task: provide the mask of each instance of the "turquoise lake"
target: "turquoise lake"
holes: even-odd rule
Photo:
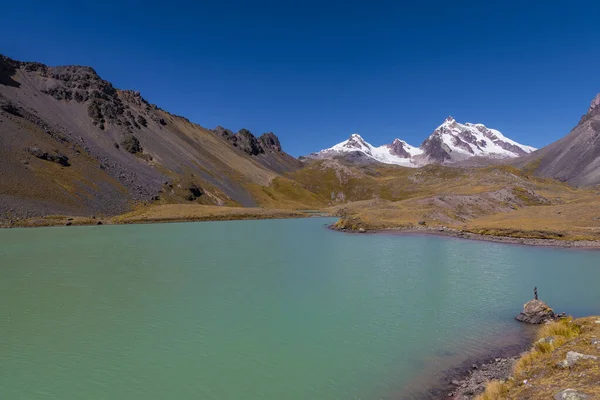
[[[427,236],[353,235],[327,230],[332,218],[298,219],[0,230],[0,399],[128,399],[215,399],[318,400],[349,399],[414,399],[426,397],[426,390],[443,376],[445,370],[499,347],[515,344],[529,332],[513,319],[538,286],[540,297],[556,310],[579,316],[600,313],[600,252],[518,246]]]

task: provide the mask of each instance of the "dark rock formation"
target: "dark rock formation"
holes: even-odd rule
[[[203,195],[203,191],[199,186],[194,183],[193,183],[188,187],[189,192],[190,192],[186,198],[189,201],[195,201],[195,200]]]
[[[233,144],[249,155],[256,155],[264,153],[264,149],[260,145],[257,139],[248,129],[242,129],[234,135],[235,140],[234,140]]]
[[[232,136],[234,135],[232,131],[221,126],[217,126],[216,128],[211,131],[222,137],[226,139],[228,139]]]
[[[19,63],[7,57],[0,55],[0,84],[7,86],[16,87],[20,87],[20,84],[11,77],[16,73]]]
[[[143,151],[143,149],[139,141],[134,135],[128,134],[129,135],[125,135],[121,143],[121,144],[125,150],[132,154],[134,154],[139,153]]]
[[[367,164],[373,164],[379,162],[361,151],[352,151],[339,156],[344,160],[349,163],[366,165]]]
[[[443,142],[441,137],[432,135],[428,138],[422,143],[421,148],[428,157],[433,160],[440,163],[452,159],[447,148]]]
[[[280,142],[277,136],[273,132],[269,132],[262,135],[258,138],[259,143],[263,150],[263,152],[281,152],[282,150]]]
[[[16,116],[21,117],[23,116],[19,108],[17,107],[9,101],[4,99],[0,98],[0,109],[10,114]]]
[[[138,115],[136,119],[137,123],[142,126],[145,127],[147,127],[147,121],[142,115]]]
[[[530,301],[525,304],[523,310],[516,318],[518,321],[533,324],[539,324],[556,319],[556,316],[552,309],[543,301],[534,299]]]
[[[405,158],[410,158],[411,156],[405,148],[406,143],[398,139],[396,139],[390,144],[386,146],[390,149],[390,153],[397,156]]]
[[[234,134],[232,131],[221,126],[218,126],[211,131],[229,142],[234,146],[245,152],[247,154],[253,156],[257,156],[261,154],[272,153],[282,153],[282,148],[279,139],[274,133],[270,132],[264,134],[257,138],[248,129],[242,129]]]
[[[32,147],[26,149],[30,154],[37,158],[47,161],[56,163],[66,167],[70,166],[68,157],[59,153],[55,154],[50,154],[36,147]]]
[[[232,144],[233,146],[238,148],[243,151],[249,155],[255,156],[265,152],[258,140],[250,131],[246,129],[242,129],[235,134],[230,130],[224,128],[219,126],[212,131],[223,138]]]

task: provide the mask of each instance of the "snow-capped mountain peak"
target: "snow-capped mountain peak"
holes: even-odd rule
[[[535,150],[533,147],[520,144],[506,137],[500,132],[494,129],[489,129],[484,124],[459,123],[450,116],[423,142],[421,147],[428,158],[433,162],[459,161],[470,157],[509,158],[525,155]]]
[[[396,139],[390,144],[376,147],[367,142],[358,134],[354,133],[346,140],[331,147],[309,155],[308,157],[320,159],[349,154],[356,152],[363,154],[368,159],[384,163],[408,166],[416,166],[411,159],[415,155],[420,154],[420,150],[404,141]]]
[[[372,146],[368,143],[357,133],[353,133],[348,139],[342,142],[337,144],[330,149],[332,150],[343,151],[345,150],[352,151],[356,150],[368,152]]]
[[[357,133],[352,134],[348,139],[331,147],[309,155],[308,158],[331,158],[337,156],[352,156],[354,161],[378,161],[384,163],[415,167],[431,163],[440,163],[460,161],[472,157],[495,158],[509,158],[521,156],[536,150],[535,148],[518,143],[506,137],[500,132],[494,129],[489,129],[484,124],[460,123],[449,115],[419,147],[412,146],[402,139],[395,138],[391,143],[376,147],[369,143]]]

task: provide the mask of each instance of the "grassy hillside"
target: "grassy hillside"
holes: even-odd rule
[[[551,179],[534,176],[528,171],[505,165],[482,168],[456,168],[432,165],[417,169],[388,166],[375,166],[357,167],[330,160],[316,162],[289,175],[328,201],[334,214],[342,217],[336,226],[341,229],[378,229],[428,227],[448,227],[480,234],[507,236],[572,240],[587,239],[600,240],[600,215],[597,211],[600,204],[598,193],[595,189],[579,189]]]
[[[90,67],[76,66],[51,67],[38,63],[16,61],[0,55],[0,176],[0,219],[11,220],[55,214],[85,215],[98,214],[113,215],[130,210],[134,205],[152,202],[158,204],[181,203],[193,204],[258,206],[260,202],[254,197],[250,188],[268,186],[285,172],[299,169],[301,163],[283,151],[277,137],[271,132],[258,137],[245,130],[237,134],[206,129],[182,117],[171,114],[146,101],[139,92],[118,89],[103,79]]]
[[[538,340],[530,351],[524,354],[515,365],[512,378],[505,382],[493,381],[487,385],[485,393],[478,397],[478,400],[554,399],[560,393],[566,390],[576,391],[581,397],[559,397],[566,399],[596,399],[600,398],[600,317],[587,317],[573,321],[569,319],[542,326],[538,332]],[[562,366],[569,352],[574,352],[588,356],[597,357],[580,359],[569,366]]]

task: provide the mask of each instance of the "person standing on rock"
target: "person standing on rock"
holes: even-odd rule
[[[537,287],[538,286],[534,287],[534,299],[537,300],[538,300],[538,294]]]

